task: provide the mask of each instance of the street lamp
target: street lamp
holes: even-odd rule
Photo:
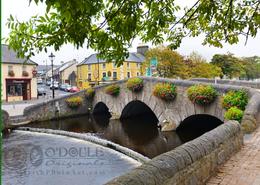
[[[52,97],[54,100],[55,95],[54,94],[54,82],[53,69],[53,61],[55,57],[55,56],[51,51],[51,55],[50,53],[49,57],[51,61],[52,73]]]

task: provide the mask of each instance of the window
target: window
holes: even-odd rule
[[[131,63],[127,62],[127,68],[130,68],[130,64]]]
[[[13,66],[8,65],[10,66],[8,66],[8,71],[13,71]]]
[[[130,78],[131,76],[130,77],[130,72],[127,72],[127,77]]]
[[[117,68],[116,64],[117,63],[113,62],[113,68]]]
[[[136,67],[139,68],[140,68],[140,63],[136,63]]]
[[[102,65],[103,70],[104,69],[106,68],[106,64],[104,62]]]
[[[22,71],[26,71],[26,66],[24,64],[22,67]]]
[[[106,72],[103,72],[102,74],[103,78],[106,77]]]
[[[117,79],[117,72],[113,72],[113,79]]]
[[[22,84],[15,84],[13,85],[8,85],[7,88],[7,92],[8,96],[22,96]]]
[[[88,80],[91,81],[91,73],[89,73],[88,76]]]
[[[140,76],[140,74],[141,73],[137,72],[137,76]]]
[[[91,70],[91,66],[92,65],[88,64],[88,70]]]

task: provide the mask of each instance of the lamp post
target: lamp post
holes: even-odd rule
[[[51,55],[50,53],[49,57],[51,61],[52,73],[52,96],[53,100],[55,97],[54,92],[55,88],[54,87],[54,82],[53,69],[53,61],[55,57],[55,56],[51,51]]]

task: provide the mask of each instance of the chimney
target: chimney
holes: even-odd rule
[[[142,45],[144,44],[137,46],[137,53],[142,54],[144,57],[145,55],[145,54],[147,51],[149,47],[146,45]]]

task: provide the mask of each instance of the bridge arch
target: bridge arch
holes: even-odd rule
[[[99,102],[94,106],[92,114],[93,113],[95,115],[99,114],[106,115],[110,115],[109,109],[105,103],[103,102]]]
[[[176,130],[182,142],[186,142],[192,140],[209,131],[217,127],[222,124],[223,124],[223,121],[216,117],[208,114],[196,114],[188,117],[181,122],[179,126]]]
[[[129,119],[131,119],[142,116],[149,116],[149,120],[150,119],[154,121],[158,122],[157,116],[155,114],[149,106],[145,103],[139,100],[132,100],[134,101],[130,101],[123,109],[121,113],[120,120]]]

